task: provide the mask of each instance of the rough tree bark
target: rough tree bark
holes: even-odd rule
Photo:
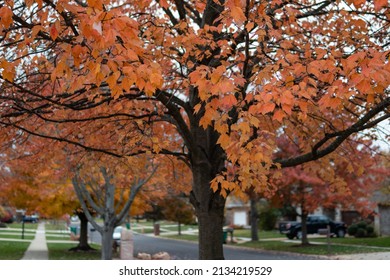
[[[250,200],[250,206],[251,212],[250,216],[251,222],[251,240],[253,241],[257,241],[259,240],[258,231],[258,219],[259,217],[257,207],[257,197],[253,197],[253,195]]]
[[[193,128],[193,132],[197,140],[198,146],[191,151],[191,159],[193,179],[193,188],[190,196],[190,200],[194,207],[198,219],[199,227],[199,259],[224,259],[223,247],[224,206],[225,208],[226,198],[221,196],[218,191],[214,192],[209,185],[213,178],[225,168],[224,164],[225,154],[221,148],[217,143],[218,136],[212,129],[203,129],[198,127]]]

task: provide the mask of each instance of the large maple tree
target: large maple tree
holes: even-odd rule
[[[118,157],[127,157],[143,153],[167,155],[185,161],[192,173],[191,201],[195,208],[199,223],[199,255],[201,259],[223,259],[222,237],[223,213],[226,197],[234,188],[244,190],[254,187],[259,191],[267,189],[270,176],[281,176],[275,169],[294,166],[321,158],[324,166],[332,160],[328,155],[351,139],[358,141],[364,136],[356,133],[371,128],[390,117],[389,10],[387,1],[335,0],[260,1],[248,0],[158,1],[64,0],[14,1],[1,1],[0,19],[1,125],[15,127],[17,131],[69,143],[91,151],[103,152]],[[285,158],[276,157],[277,137],[288,134],[291,144],[299,147],[299,154]]]

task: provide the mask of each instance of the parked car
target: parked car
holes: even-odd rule
[[[345,223],[341,222],[335,222],[323,215],[309,215],[307,218],[307,234],[314,234],[319,233],[319,231],[327,229],[328,224],[330,227],[330,232],[331,236],[344,237],[347,231],[346,232],[347,227]],[[289,221],[285,222],[279,222],[279,230],[281,234],[285,234],[290,239],[296,238],[301,240],[302,236],[302,227],[301,222],[293,221]]]
[[[122,226],[119,226],[115,228],[113,234],[113,240],[116,245],[117,246],[119,247],[120,246],[121,236],[122,230]]]
[[[39,220],[37,216],[33,215],[31,216],[24,216],[23,218],[23,222],[28,223],[37,223]]]
[[[0,219],[0,223],[12,223],[14,222],[14,218],[12,214],[8,214],[6,215]]]

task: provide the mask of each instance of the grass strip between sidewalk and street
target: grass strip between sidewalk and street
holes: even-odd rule
[[[167,238],[179,240],[183,240],[190,241],[198,242],[198,235],[193,235],[184,234],[180,235],[165,235],[161,237]]]

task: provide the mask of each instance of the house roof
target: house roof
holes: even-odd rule
[[[226,203],[226,208],[244,207],[250,206],[249,205],[249,201],[244,202],[239,198],[232,195],[233,196],[228,196]]]

